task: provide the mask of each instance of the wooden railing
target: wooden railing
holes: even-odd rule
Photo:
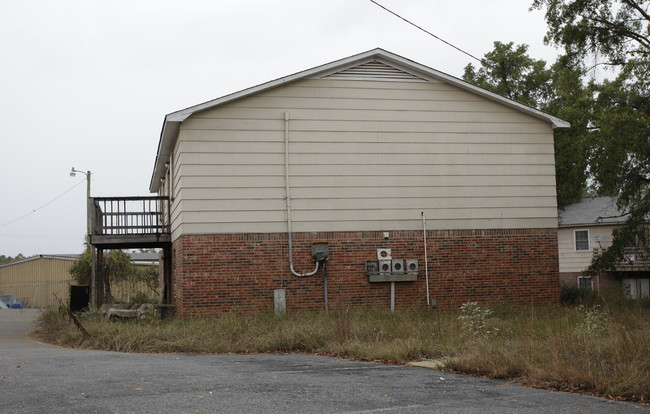
[[[170,233],[169,201],[167,197],[152,196],[150,197],[114,197],[92,198],[94,210],[92,229],[94,235],[130,235],[161,234]]]
[[[626,247],[625,252],[624,259],[618,264],[614,270],[621,271],[633,271],[645,269],[650,267],[650,260],[642,249],[633,247]],[[593,255],[594,258],[600,255],[606,249],[602,248],[593,248]]]

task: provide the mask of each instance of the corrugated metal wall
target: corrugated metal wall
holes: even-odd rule
[[[63,300],[67,303],[69,294],[69,286],[76,283],[69,273],[70,268],[76,260],[47,256],[35,256],[12,264],[0,266],[0,295],[14,295],[25,307],[36,308],[58,306],[57,297]],[[152,298],[156,298],[155,293],[143,282],[135,282],[126,280],[112,284],[112,293],[116,300],[123,302],[128,302],[133,294],[142,292]]]
[[[69,293],[69,286],[72,281],[69,271],[75,260],[37,256],[17,263],[0,267],[0,294],[10,294],[17,298],[26,307],[50,307],[58,304],[55,294],[62,299],[66,299]]]

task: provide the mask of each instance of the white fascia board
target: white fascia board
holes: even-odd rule
[[[165,165],[173,149],[180,126],[180,121],[170,121],[166,115],[160,138],[152,176],[149,189],[151,193],[157,193],[160,187],[160,178],[165,176]]]
[[[624,221],[618,221],[616,222],[602,222],[580,223],[576,223],[566,224],[558,223],[558,229],[580,228],[589,227],[593,227],[616,226],[620,226],[624,224]]]
[[[419,76],[428,79],[442,81],[527,113],[551,123],[554,128],[566,128],[570,126],[568,122],[533,108],[478,87],[460,79],[405,58],[378,48],[359,54],[300,72],[265,83],[181,110],[168,114],[165,122],[182,122],[194,113],[207,109],[244,97],[291,82],[321,74],[343,70],[348,66],[354,66],[360,64],[365,60],[382,59],[394,64],[406,72],[413,72]]]
[[[366,57],[372,57],[386,52],[380,49],[376,49],[366,52],[303,71],[246,89],[200,104],[170,114],[165,118],[169,121],[178,122],[182,122],[194,113],[207,109],[238,99],[292,82],[297,80],[311,77],[321,73],[333,70],[340,70],[346,66],[352,66],[358,63]]]
[[[385,59],[393,63],[399,64],[403,70],[412,72],[415,68],[419,76],[445,82],[475,94],[503,104],[512,108],[529,114],[539,119],[545,120],[551,123],[554,128],[566,128],[570,127],[570,123],[566,121],[543,112],[534,108],[515,101],[474,85],[455,77],[397,55],[383,51],[386,54]]]

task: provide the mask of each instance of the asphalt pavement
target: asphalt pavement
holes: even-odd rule
[[[28,339],[24,335],[35,328],[34,321],[39,315],[36,310],[0,310],[0,413],[323,413],[564,413],[650,413],[650,407],[634,403],[613,401],[584,395],[534,389],[507,382],[446,373],[426,368],[391,365],[301,354],[256,354],[234,355],[174,354],[131,354],[70,349],[44,344]]]

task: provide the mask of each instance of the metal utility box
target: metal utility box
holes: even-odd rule
[[[274,292],[274,309],[276,314],[281,315],[286,314],[286,291],[283,289],[275,289]]]
[[[413,281],[417,280],[418,272],[417,259],[393,259],[391,249],[385,248],[377,248],[377,256],[378,260],[367,260],[365,266],[365,273],[369,278],[369,282],[400,282]]]
[[[312,256],[313,260],[318,262],[324,260],[328,258],[328,247],[327,243],[316,243],[312,245]]]
[[[379,274],[379,262],[376,260],[368,260],[370,261],[366,261],[365,273],[368,275],[377,274]]]
[[[405,266],[404,268],[405,272],[410,273],[416,273],[416,275],[419,271],[418,260],[416,259],[406,259],[405,262]]]
[[[404,260],[402,259],[393,259],[392,262],[392,273],[395,274],[400,274],[404,273]]]
[[[369,282],[408,282],[417,280],[418,272],[411,273],[405,270],[404,263],[405,261],[401,259],[394,259],[390,260],[367,260],[365,266],[365,273],[369,278]],[[397,270],[397,268],[401,268],[403,270]],[[394,266],[396,262],[398,266]],[[415,259],[408,259],[412,261]]]
[[[392,271],[392,260],[379,260],[379,273],[382,274],[390,274]]]
[[[90,287],[86,285],[70,285],[70,311],[74,312],[78,312],[88,310],[89,306],[90,292]]]
[[[377,259],[381,261],[382,260],[391,260],[392,258],[391,249],[385,248],[380,248],[378,249],[377,250]]]

